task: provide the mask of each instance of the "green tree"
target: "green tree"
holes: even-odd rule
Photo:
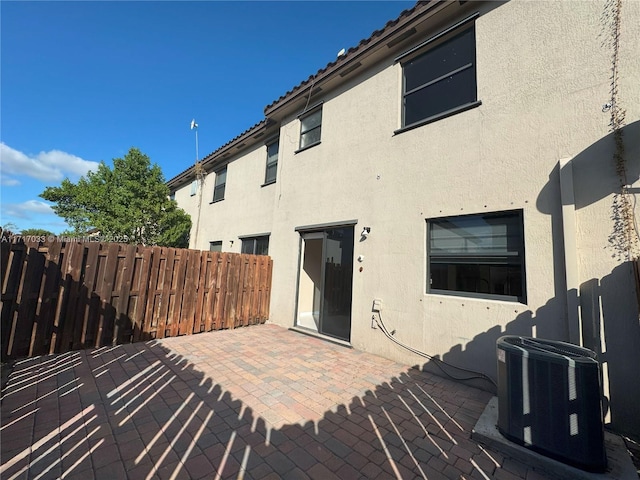
[[[89,172],[76,183],[64,179],[59,187],[47,187],[40,196],[45,199],[54,203],[53,210],[71,226],[75,234],[83,235],[92,228],[98,228],[102,237],[127,237],[130,243],[179,247],[187,247],[191,221],[189,215],[177,207],[177,203],[169,198],[169,191],[159,166],[151,163],[149,157],[136,148],[131,148],[124,158],[113,159],[113,169],[109,168],[104,162],[100,163],[96,172]]]
[[[38,236],[42,237],[53,236],[53,232],[51,232],[45,229],[37,228],[32,228],[28,229],[22,230],[21,235],[24,236]]]

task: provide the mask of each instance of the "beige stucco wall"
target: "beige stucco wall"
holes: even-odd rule
[[[206,180],[197,248],[208,249],[208,241],[223,240],[224,251],[240,251],[239,235],[271,232],[269,251],[274,263],[270,321],[285,326],[294,325],[300,239],[295,227],[357,219],[354,258],[364,254],[363,263],[354,262],[351,342],[354,347],[409,364],[424,364],[426,360],[398,347],[371,326],[373,298],[383,299],[382,319],[400,341],[429,354],[495,376],[495,340],[504,332],[564,340],[569,339],[565,261],[576,262],[580,285],[593,280],[606,282],[608,318],[624,318],[627,341],[640,338],[629,268],[620,262],[608,246],[611,207],[617,182],[608,141],[610,116],[601,108],[610,98],[611,49],[603,46],[603,1],[511,1],[480,16],[476,23],[478,108],[394,136],[393,131],[400,127],[401,66],[389,59],[323,98],[322,144],[296,154],[299,140],[299,122],[293,114],[281,126],[277,184],[262,188],[267,148],[260,146],[228,164],[226,200],[212,205],[213,179]],[[426,218],[513,209],[524,210],[527,304],[426,293]],[[627,113],[627,123],[635,133],[640,115],[640,69],[636,55],[640,48],[640,2],[624,1],[620,62],[620,98]],[[572,157],[575,194],[576,252],[564,250],[558,161]],[[640,427],[640,418],[622,398],[615,422]],[[179,204],[194,216],[195,203],[187,185],[175,195]],[[637,366],[617,369],[618,378],[638,378]],[[633,186],[639,187],[637,156],[630,158]],[[358,239],[363,226],[371,226],[371,234],[363,242]],[[640,398],[637,383],[626,396]],[[638,147],[628,134],[632,156]]]
[[[222,241],[222,251],[240,253],[241,245],[240,237],[271,233],[273,226],[273,206],[278,185],[274,184],[262,186],[265,178],[266,158],[266,146],[258,145],[238,157],[230,157],[230,162],[227,166],[226,186],[224,200],[212,204],[215,181],[215,173],[211,172],[207,175],[195,196],[190,196],[191,187],[190,182],[176,191],[176,202],[192,217],[192,226],[190,238],[190,248],[209,250],[209,242]],[[200,219],[197,236],[195,232],[198,219],[197,206],[199,200],[200,190],[202,188]]]

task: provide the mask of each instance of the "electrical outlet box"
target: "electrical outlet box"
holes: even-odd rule
[[[382,300],[380,299],[375,299],[374,298],[373,303],[372,311],[376,312],[380,312],[382,309]]]

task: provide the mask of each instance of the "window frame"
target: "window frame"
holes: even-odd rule
[[[265,172],[265,178],[263,186],[269,185],[277,182],[277,169],[279,157],[279,138],[275,138],[265,144],[266,146],[267,154]],[[277,151],[275,155],[275,160],[270,157],[269,152],[270,147],[275,146],[273,145],[277,145]],[[268,175],[270,168],[276,169],[272,179],[270,179]]]
[[[262,234],[238,237],[241,241],[241,254],[262,255],[269,255],[269,247],[270,233],[266,233]],[[259,241],[262,241],[266,239],[266,249],[267,253],[256,253]],[[245,245],[249,244],[251,241],[251,253],[245,251]]]
[[[510,210],[438,217],[426,219],[426,294],[432,294],[465,297],[512,302],[527,303],[526,269],[525,246],[524,211],[520,209]],[[431,250],[431,231],[435,222],[458,219],[466,217],[493,218],[511,218],[515,216],[518,218],[519,236],[518,248],[514,254],[490,254],[474,253],[473,259],[484,258],[484,263],[479,261],[477,265],[495,265],[496,258],[516,258],[518,262],[511,262],[512,265],[518,265],[520,270],[521,295],[515,295],[475,292],[460,290],[432,288],[432,258],[444,257],[464,259],[465,255],[448,253],[435,256]],[[510,265],[508,259],[505,265]]]
[[[227,164],[225,166],[215,171],[215,176],[213,196],[212,203],[223,201],[225,197],[226,182],[227,172]],[[224,181],[219,182],[222,173],[224,173]],[[220,198],[216,198],[217,194],[222,191]]]
[[[222,252],[222,248],[223,242],[221,241],[210,241],[209,244],[209,251],[212,252]],[[219,247],[219,249],[214,249],[214,247]]]
[[[394,62],[401,63],[402,71],[401,118],[401,128],[394,130],[395,135],[448,117],[479,106],[482,102],[478,100],[477,77],[477,46],[475,26],[475,21],[480,14],[476,13],[442,31],[397,57]],[[462,103],[409,123],[406,122],[407,104],[408,96],[435,86],[471,68],[473,72],[473,87],[474,93],[472,101]],[[471,47],[472,55],[469,62],[454,68],[436,78],[428,78],[421,84],[407,92],[406,87],[407,82],[406,67],[409,63],[426,55],[456,39],[469,31],[471,30],[473,43]]]
[[[191,182],[190,187],[190,196],[195,196],[197,193],[198,184],[197,179],[195,179]]]
[[[323,104],[321,103],[314,106],[298,116],[300,124],[299,149],[294,152],[295,154],[313,147],[321,143],[322,123],[323,119],[322,118]],[[303,146],[303,136],[315,130],[320,130],[319,139],[313,143],[307,144]],[[303,124],[304,120],[318,114],[320,115],[320,119],[318,125],[308,129],[304,129]]]

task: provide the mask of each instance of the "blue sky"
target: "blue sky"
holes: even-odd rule
[[[28,228],[44,228],[59,234],[68,227],[39,196],[46,186],[57,186],[65,176],[75,181],[102,160],[111,165],[112,158],[121,157],[134,145],[161,167],[167,180],[189,167],[195,156],[195,138],[189,126],[192,117],[199,123],[199,156],[207,155],[263,118],[263,108],[334,59],[339,50],[353,46],[415,3],[410,1],[360,1],[220,2],[216,1],[174,2],[109,2],[1,1],[0,5],[1,25],[1,84],[0,121],[1,201],[0,224],[14,223],[18,231]]]

